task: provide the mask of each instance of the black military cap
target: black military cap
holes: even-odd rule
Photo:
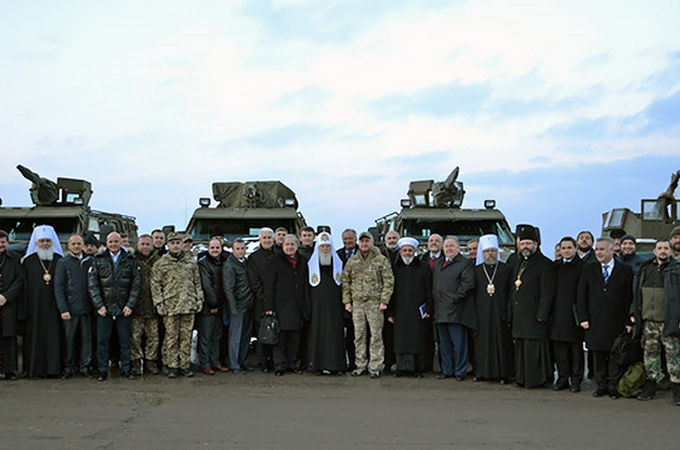
[[[90,232],[86,232],[84,236],[84,244],[87,245],[93,245],[97,247],[101,245],[100,241],[98,240],[94,233]]]

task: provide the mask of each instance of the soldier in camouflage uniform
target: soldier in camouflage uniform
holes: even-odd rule
[[[137,304],[132,316],[131,343],[131,354],[133,365],[133,372],[137,375],[142,375],[142,358],[146,358],[144,368],[149,372],[155,375],[159,373],[157,363],[159,344],[159,338],[158,315],[155,309],[151,295],[150,279],[152,266],[161,258],[154,249],[152,236],[145,234],[138,238],[136,257],[142,276],[142,282]],[[145,350],[142,349],[142,339],[146,337]]]
[[[193,376],[190,366],[191,343],[194,320],[194,314],[201,309],[204,299],[200,275],[197,263],[190,254],[181,250],[183,236],[179,233],[173,232],[168,235],[167,243],[169,252],[161,257],[154,265],[151,272],[151,289],[153,301],[158,313],[162,316],[166,331],[162,349],[163,361],[168,368],[168,378],[175,378],[179,375]]]
[[[364,375],[367,367],[372,378],[379,378],[383,369],[384,355],[384,346],[382,336],[382,330],[384,322],[383,311],[386,310],[394,288],[394,277],[389,260],[381,254],[379,250],[373,246],[373,236],[367,232],[362,232],[359,238],[359,251],[349,259],[343,271],[342,286],[343,302],[347,311],[351,312],[355,331],[356,363],[357,368],[352,372],[353,376]],[[370,347],[370,364],[367,359],[366,344],[367,324],[370,331],[371,338]]]
[[[667,369],[673,386],[673,402],[680,407],[680,263],[672,257],[671,242],[667,239],[660,239],[655,242],[654,252],[655,258],[644,263],[640,266],[635,283],[634,301],[631,310],[631,320],[635,325],[636,333],[642,332],[642,344],[644,352],[644,363],[648,381],[637,399],[641,400],[650,400],[655,397],[658,383],[664,378],[661,368],[661,344],[666,350]]]

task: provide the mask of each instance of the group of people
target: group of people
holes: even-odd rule
[[[13,380],[18,374],[17,335],[23,335],[23,369],[28,377],[72,376],[76,373],[106,381],[113,360],[125,378],[164,372],[168,377],[193,376],[190,357],[193,332],[198,331],[199,370],[206,375],[229,371],[242,374],[254,369],[249,364],[250,339],[257,337],[264,318],[277,318],[279,331],[276,345],[265,345],[255,338],[255,354],[259,369],[277,374],[312,370],[320,374],[350,373],[378,378],[387,370],[397,377],[409,375],[419,377],[433,370],[435,359],[441,369],[438,378],[493,380],[529,388],[551,385],[556,390],[580,391],[586,367],[582,343],[587,344],[589,372],[596,382],[595,396],[619,397],[615,386],[621,374],[609,356],[614,340],[624,329],[642,337],[647,384],[638,398],[645,400],[655,397],[657,384],[664,376],[660,350],[663,346],[675,404],[680,405],[680,262],[680,227],[655,243],[653,258],[646,261],[636,255],[633,235],[597,238],[587,231],[560,240],[554,262],[541,252],[538,228],[521,224],[516,229],[517,249],[504,264],[496,235],[486,235],[467,243],[468,255],[462,255],[457,237],[430,234],[425,252],[417,256],[419,241],[390,230],[381,249],[374,245],[374,235],[349,229],[342,232],[343,247],[336,251],[329,230],[305,227],[295,236],[283,228],[259,230],[259,247],[247,257],[245,240],[235,239],[227,252],[222,231],[215,229],[205,252],[194,256],[185,234],[157,231],[139,236],[135,248],[117,232],[109,233],[102,249],[94,236],[70,235],[65,255],[54,230],[49,224],[35,227],[24,258],[7,251],[8,234],[0,230],[0,373]]]

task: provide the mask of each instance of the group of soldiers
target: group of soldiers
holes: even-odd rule
[[[111,367],[119,366],[122,377],[164,373],[171,378],[194,375],[191,362],[192,339],[198,330],[198,368],[205,376],[227,371],[243,374],[252,369],[248,356],[253,339],[258,369],[278,375],[309,370],[322,374],[348,373],[380,378],[387,369],[394,376],[422,376],[438,363],[440,379],[495,380],[528,388],[550,385],[556,390],[580,391],[585,372],[584,341],[588,350],[588,372],[597,385],[592,395],[618,398],[616,384],[622,373],[609,357],[613,342],[624,331],[641,337],[647,382],[638,399],[654,399],[658,382],[665,376],[661,364],[663,347],[675,405],[680,405],[680,262],[680,226],[654,244],[654,257],[646,261],[635,254],[636,238],[630,235],[595,238],[587,231],[560,240],[553,261],[541,252],[538,228],[520,224],[516,231],[517,247],[506,263],[500,260],[497,236],[486,235],[467,243],[468,255],[462,255],[457,237],[430,234],[425,252],[418,256],[418,240],[389,231],[381,248],[375,247],[373,234],[346,229],[342,234],[343,247],[335,251],[330,230],[305,227],[295,236],[283,228],[259,230],[259,248],[246,257],[246,241],[236,238],[228,252],[222,231],[214,229],[206,251],[194,256],[189,237],[173,231],[166,236],[161,230],[139,236],[134,249],[126,237],[112,231],[101,248],[95,236],[70,235],[65,255],[54,230],[49,224],[35,227],[24,258],[7,251],[8,235],[0,229],[0,371],[6,380],[18,378],[17,336],[23,336],[23,370],[28,377],[73,376],[79,371],[85,377],[106,381]],[[277,321],[276,345],[264,345],[258,338],[260,326]]]

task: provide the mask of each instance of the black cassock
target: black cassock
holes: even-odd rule
[[[512,268],[503,262],[496,265],[479,264],[475,269],[475,301],[478,319],[478,334],[474,337],[475,374],[478,378],[491,379],[509,378],[513,371],[513,347],[510,327],[509,302],[509,297],[513,287]],[[493,295],[488,293],[489,278],[492,278],[493,290]]]
[[[333,279],[332,266],[325,266],[320,266],[321,280],[318,286],[312,287],[310,291],[311,309],[311,320],[309,340],[309,348],[310,364],[313,369],[319,371],[325,370],[333,372],[346,371],[343,319],[344,306],[342,302],[342,292],[341,287],[337,285]]]
[[[29,377],[55,376],[60,374],[62,365],[61,346],[61,319],[54,293],[54,275],[57,263],[61,256],[55,253],[53,261],[41,261],[35,253],[26,258],[23,263],[25,280],[26,285],[23,315],[26,320],[26,328],[24,344],[24,368]],[[46,268],[50,275],[49,284],[44,278]]]
[[[432,316],[434,308],[432,297],[432,277],[429,265],[418,258],[414,258],[413,262],[408,266],[399,257],[394,266],[395,285],[388,309],[387,317],[394,317],[394,351],[396,355],[415,355],[415,370],[420,372],[432,370],[433,342],[432,318],[423,319],[419,308],[424,304],[426,312]],[[411,370],[411,368],[398,367],[398,370]],[[396,364],[399,366],[399,356]]]

